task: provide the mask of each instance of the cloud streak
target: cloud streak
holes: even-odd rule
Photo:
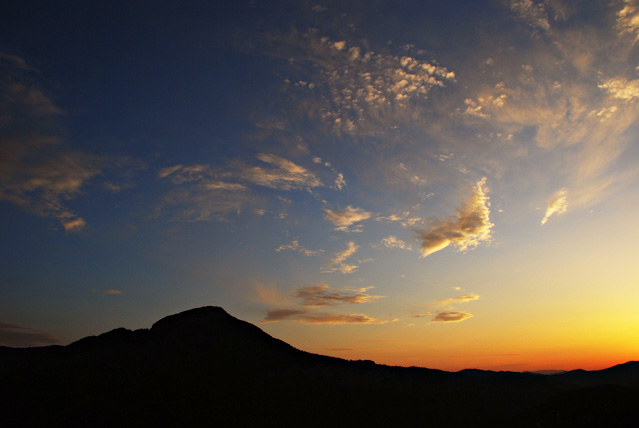
[[[322,324],[334,325],[347,324],[383,324],[387,322],[360,313],[348,314],[310,313],[304,310],[286,309],[273,309],[267,310],[267,314],[262,323],[276,322],[285,320],[289,320],[307,324],[319,325]]]
[[[114,289],[92,289],[91,291],[93,292],[112,295],[117,295],[122,294],[122,291]]]
[[[62,344],[61,340],[53,334],[45,331],[8,323],[0,322],[0,346],[19,347],[32,347],[53,345]]]
[[[310,324],[382,324],[386,322],[360,313],[345,314],[324,312],[321,308],[369,303],[373,302],[386,296],[365,294],[374,287],[350,288],[334,288],[324,283],[319,285],[300,287],[292,296],[302,306],[297,308],[274,308],[266,310],[266,315],[262,322],[267,323],[287,320]],[[278,304],[273,299],[273,292],[267,294],[268,302]],[[288,298],[283,300],[288,303]]]
[[[294,296],[301,299],[301,304],[305,306],[321,307],[326,306],[367,303],[384,297],[384,296],[364,294],[373,287],[355,288],[357,289],[347,288],[338,289],[330,287],[326,284],[322,284],[315,286],[310,286],[299,289]]]
[[[418,231],[422,240],[421,251],[424,258],[447,247],[452,244],[461,251],[465,251],[491,239],[491,229],[494,225],[490,221],[489,199],[487,195],[486,178],[482,178],[472,189],[470,198],[462,203],[462,207],[457,210],[457,215],[444,219],[433,220],[428,228]]]
[[[253,191],[256,186],[284,191],[303,190],[310,191],[325,184],[311,171],[289,160],[273,154],[259,153],[256,158],[262,164],[250,165],[240,161],[233,161],[226,165],[215,167],[205,164],[196,164],[188,166],[178,164],[160,169],[156,175],[159,180],[169,181],[177,186],[165,195],[160,212],[167,207],[174,207],[172,214],[174,220],[191,221],[214,220],[227,221],[232,214],[238,215],[246,203],[254,199]]]
[[[447,306],[460,303],[464,303],[477,300],[481,297],[475,294],[465,294],[457,297],[449,298],[434,302],[433,305],[438,306]]]

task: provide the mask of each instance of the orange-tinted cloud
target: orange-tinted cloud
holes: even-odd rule
[[[430,321],[435,322],[459,322],[474,316],[468,313],[462,312],[438,312],[436,316]]]
[[[303,309],[270,309],[262,322],[264,323],[275,322],[285,320],[289,320],[309,324],[330,324],[334,325],[339,324],[383,324],[387,322],[359,313],[353,314],[333,314],[329,313],[313,312]]]
[[[461,207],[457,211],[457,215],[444,219],[432,220],[429,228],[418,231],[422,241],[421,251],[423,258],[443,249],[452,244],[462,251],[475,247],[482,242],[488,242],[491,238],[491,229],[493,225],[490,221],[490,212],[486,184],[486,178],[482,178],[472,189],[470,199],[463,202]]]
[[[361,222],[370,218],[372,214],[371,213],[360,208],[355,208],[349,205],[344,210],[336,210],[334,211],[326,208],[324,218],[332,223],[336,226],[336,230],[347,232],[361,232],[361,225],[353,226]]]
[[[331,287],[326,284],[320,284],[320,285],[304,287],[300,289],[296,292],[295,297],[301,299],[301,304],[307,306],[313,306],[317,307],[326,306],[366,303],[384,297],[384,296],[364,294],[373,287],[358,288],[354,289],[348,288],[337,289]]]

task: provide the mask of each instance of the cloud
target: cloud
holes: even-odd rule
[[[353,255],[360,247],[356,245],[352,240],[347,243],[347,249],[340,252],[337,252],[331,261],[331,264],[336,265],[341,263]]]
[[[634,37],[634,42],[639,41],[639,6],[635,0],[624,0],[624,6],[617,14],[617,27],[619,30],[620,35],[629,34]]]
[[[420,318],[430,316],[434,313],[432,312],[426,312],[422,313],[413,315],[411,316],[415,318]]]
[[[266,323],[271,322],[275,322],[291,318],[297,316],[305,314],[307,310],[301,309],[268,309],[266,316],[262,322]]]
[[[462,312],[438,312],[436,316],[430,321],[435,322],[459,322],[467,319],[474,316],[468,313]]]
[[[343,262],[352,256],[360,247],[356,245],[353,241],[349,241],[345,250],[337,252],[334,256],[330,261],[331,266],[323,269],[321,273],[330,273],[338,271],[342,272],[343,274],[347,274],[355,272],[359,266],[357,265],[350,265]]]
[[[598,85],[600,88],[605,90],[613,96],[613,97],[624,100],[633,100],[639,97],[639,80],[629,80],[624,77],[614,77],[607,80]],[[639,15],[636,20],[639,22]]]
[[[239,215],[243,207],[249,200],[249,195],[246,191],[242,191],[237,189],[211,189],[206,186],[207,183],[197,183],[187,187],[174,189],[165,195],[162,201],[161,211],[166,212],[174,220],[194,222],[195,221],[208,221],[212,220],[223,221],[228,221],[231,214]]]
[[[543,3],[537,3],[532,0],[511,0],[508,5],[511,10],[523,21],[532,27],[541,29],[547,31],[551,28],[548,19],[548,15]]]
[[[8,323],[0,322],[0,346],[19,347],[32,347],[52,345],[60,344],[63,342],[60,339],[51,333],[45,331]]]
[[[102,172],[103,161],[100,157],[66,149],[62,146],[58,136],[59,130],[58,120],[62,113],[58,107],[28,79],[29,68],[21,58],[4,54],[0,54],[0,114],[2,118],[0,129],[0,200],[5,200],[42,217],[58,219],[67,232],[75,232],[81,230],[86,224],[85,220],[73,213],[67,206],[67,201],[73,199],[82,193],[82,189],[88,181]]]
[[[362,314],[338,314],[316,313],[311,313],[303,309],[269,309],[262,323],[276,322],[286,320],[290,320],[307,324],[313,324],[317,325],[322,324],[336,325],[343,324],[383,324],[387,322]]]
[[[316,307],[340,305],[353,304],[361,304],[376,300],[385,296],[373,295],[364,294],[373,287],[354,288],[356,289],[348,288],[337,289],[331,287],[326,284],[319,285],[306,287],[299,289],[294,296],[301,299],[301,304],[307,306],[312,306]]]
[[[309,250],[299,244],[298,240],[293,240],[290,244],[282,245],[275,250],[278,252],[282,251],[289,250],[302,253],[303,255],[308,257],[311,256],[315,256],[321,254],[325,250]]]
[[[298,308],[276,308],[267,310],[263,323],[289,320],[309,324],[382,324],[386,322],[360,313],[352,314],[340,314],[323,312],[318,309],[334,306],[339,306],[368,303],[375,301],[385,296],[365,294],[374,287],[350,288],[333,288],[326,284],[302,287],[291,295],[302,306]],[[280,296],[275,290],[258,287],[258,292],[263,300],[273,304],[284,305],[290,305],[288,298]]]
[[[433,302],[432,304],[436,306],[446,306],[459,303],[463,303],[471,301],[478,300],[481,296],[474,294],[466,294],[464,295],[445,299]]]
[[[348,324],[384,324],[387,322],[362,314],[313,314],[297,317],[296,321],[308,324],[327,324],[331,325]]]
[[[224,167],[214,168],[208,165],[202,165],[198,164],[189,166],[178,165],[162,168],[158,173],[158,178],[163,179],[169,177],[172,183],[179,184],[194,182],[200,182],[208,189],[240,190],[248,188],[246,185],[254,185],[282,190],[309,189],[323,185],[316,175],[291,161],[272,154],[257,154],[257,159],[268,166],[260,165],[250,165],[240,162],[235,162]]]
[[[567,202],[566,189],[561,189],[554,193],[549,200],[548,203],[545,214],[541,222],[542,225],[546,224],[546,223],[551,216],[556,214],[558,215],[562,214],[566,212],[568,207]]]
[[[412,249],[411,245],[396,237],[392,235],[389,236],[381,240],[381,244],[388,248],[393,249],[397,249],[412,250]]]
[[[166,167],[161,169],[158,173],[158,178],[165,178],[169,176],[183,168],[183,165],[176,165],[174,166]]]
[[[361,231],[359,228],[349,229],[355,224],[368,219],[372,216],[372,213],[366,211],[360,208],[355,208],[349,205],[344,210],[335,210],[325,209],[325,213],[324,218],[332,223],[336,226],[335,230],[347,232],[350,231]]]
[[[393,52],[372,50],[368,43],[357,44],[347,40],[334,41],[312,30],[303,34],[295,32],[285,35],[271,36],[271,45],[263,49],[270,54],[290,60],[290,64],[304,71],[303,78],[290,77],[284,81],[292,88],[307,96],[303,113],[310,117],[319,117],[325,125],[338,134],[372,134],[384,130],[389,123],[409,119],[410,115],[404,114],[410,106],[422,105],[434,88],[443,87],[455,80],[455,73],[425,58],[430,56],[410,45],[399,47]],[[307,70],[313,70],[314,74],[309,76]]]
[[[90,291],[100,293],[113,295],[117,295],[122,294],[122,291],[114,289],[93,289]]]
[[[432,221],[429,228],[418,231],[422,241],[421,250],[423,258],[443,249],[452,244],[462,251],[475,247],[482,242],[488,242],[491,238],[491,229],[493,225],[490,221],[489,216],[490,212],[486,185],[486,178],[482,178],[472,189],[470,199],[463,202],[461,207],[457,211],[457,216]]]
[[[213,220],[228,221],[231,214],[238,215],[246,203],[252,200],[252,187],[257,186],[286,191],[297,190],[309,190],[323,185],[320,179],[313,173],[291,161],[275,155],[262,153],[257,155],[257,159],[265,165],[249,165],[240,161],[234,161],[224,166],[214,167],[204,164],[197,164],[186,166],[180,164],[160,169],[157,175],[159,180],[168,180],[177,187],[166,193],[159,211],[163,211],[168,207],[173,207],[171,214],[174,220],[191,221]]]
[[[290,161],[272,154],[259,154],[256,158],[272,167],[252,166],[242,166],[238,168],[237,173],[238,178],[253,184],[266,187],[283,190],[306,189],[322,186],[322,182],[312,173],[306,169]]]

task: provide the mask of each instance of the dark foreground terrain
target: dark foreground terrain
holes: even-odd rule
[[[381,366],[368,361],[350,361],[306,353],[270,336],[252,324],[234,318],[218,307],[204,307],[164,318],[148,329],[132,331],[120,328],[96,337],[88,337],[66,346],[19,349],[0,347],[0,427],[43,426],[109,426],[301,426],[403,426],[424,427],[457,426],[480,427],[639,427],[639,362],[631,362],[596,372],[578,370],[550,376],[540,374],[467,370],[455,373],[427,369]]]

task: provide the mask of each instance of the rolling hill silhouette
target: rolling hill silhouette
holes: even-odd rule
[[[120,328],[96,337],[87,337],[69,345],[34,348],[0,348],[0,427],[65,426],[407,426],[467,425],[474,427],[639,427],[639,362],[631,362],[600,371],[590,372],[579,370],[549,376],[541,374],[468,370],[454,373],[422,368],[389,367],[366,361],[351,361],[304,352],[270,336],[254,325],[234,318],[218,307],[204,307],[163,318],[150,328],[133,331]]]

